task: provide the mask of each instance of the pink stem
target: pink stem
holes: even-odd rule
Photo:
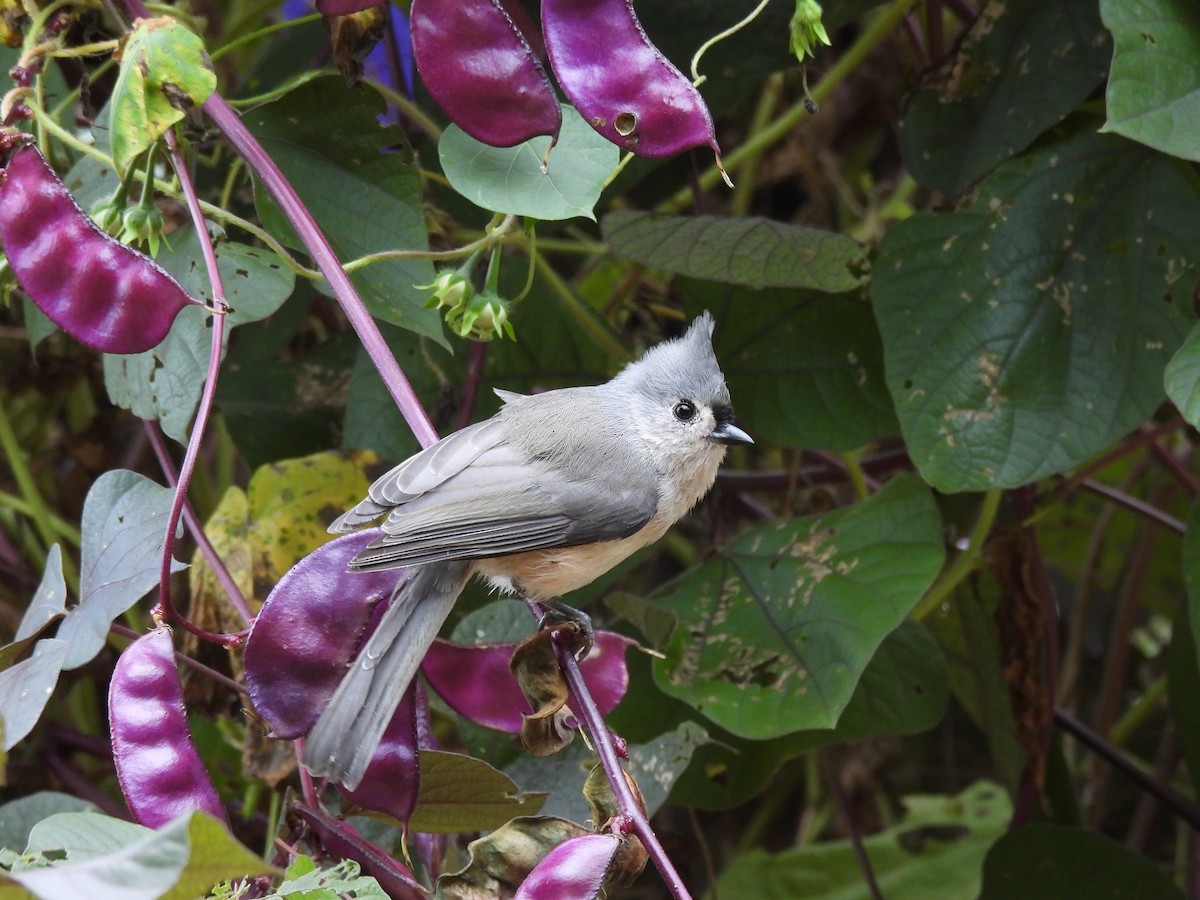
[[[172,504],[168,517],[160,575],[159,604],[164,618],[177,621],[190,631],[195,629],[172,607],[170,592],[171,566],[179,522],[185,505],[187,492],[214,401],[221,356],[227,307],[222,281],[216,259],[186,162],[179,148],[173,130],[168,130],[166,137],[182,192],[187,201],[204,258],[212,292],[213,323],[207,374],[183,460],[180,466]]]
[[[316,265],[326,278],[335,296],[416,438],[423,447],[436,443],[438,436],[408,380],[403,373],[329,243],[291,185],[234,111],[219,95],[214,94],[202,105],[205,112],[271,194],[312,256]]]

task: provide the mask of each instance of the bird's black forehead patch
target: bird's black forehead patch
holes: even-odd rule
[[[734,414],[731,403],[726,402],[717,402],[712,407],[713,414],[718,423],[731,423],[734,418]]]

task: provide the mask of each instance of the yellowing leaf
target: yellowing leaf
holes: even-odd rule
[[[120,66],[111,101],[111,147],[116,168],[123,175],[132,161],[184,117],[188,110],[203,103],[216,89],[216,77],[201,38],[170,17],[137,20],[133,31],[125,38],[118,53]]]

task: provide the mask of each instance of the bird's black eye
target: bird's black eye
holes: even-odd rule
[[[697,410],[692,401],[684,399],[678,402],[674,407],[673,412],[677,419],[684,422],[692,420],[696,414]]]

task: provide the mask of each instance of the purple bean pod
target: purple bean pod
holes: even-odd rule
[[[105,352],[127,354],[150,350],[165,338],[177,313],[194,302],[174,278],[144,254],[104,233],[85,213],[35,145],[25,145],[14,151],[5,169],[5,179],[0,191],[0,240],[17,280],[30,298],[56,325],[84,344]]]
[[[117,774],[126,802],[137,822],[155,829],[186,813],[199,810],[227,823],[225,810],[194,745],[186,719],[181,680],[176,666],[170,629],[160,628],[139,638],[120,655],[110,684],[108,705],[113,753]]]
[[[721,160],[711,115],[697,88],[655,46],[646,35],[629,0],[541,0],[542,27],[552,69],[562,89],[580,114],[597,132],[617,146],[645,157],[664,157],[707,143]]]
[[[410,15],[410,29],[415,62],[429,93],[453,122],[479,141],[497,147],[515,146],[535,136],[548,135],[556,141],[561,125],[561,109],[551,83],[529,40],[502,0],[413,0]]]
[[[535,866],[516,891],[513,900],[593,900],[599,896],[605,882],[608,869],[620,844],[620,839],[611,834],[592,834],[570,838],[554,848]]]

